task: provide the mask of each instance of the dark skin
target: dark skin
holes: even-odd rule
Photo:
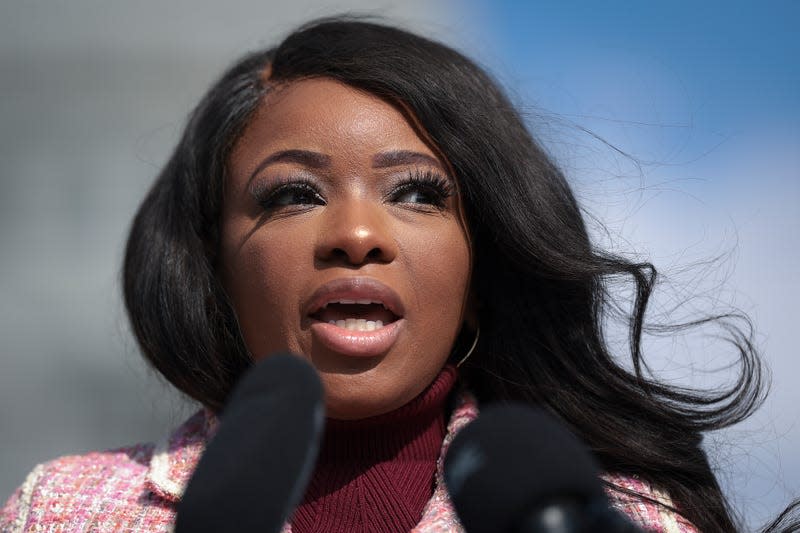
[[[358,419],[389,412],[412,400],[431,383],[448,359],[465,318],[471,270],[471,254],[455,180],[442,159],[403,110],[375,96],[330,79],[320,78],[286,83],[268,94],[231,153],[221,220],[221,279],[235,307],[246,345],[256,359],[285,349],[309,359],[318,371],[326,391],[327,416],[342,419]],[[328,300],[326,288],[343,286],[354,295],[384,302],[354,307],[337,301],[320,310],[319,303]],[[382,318],[383,326],[367,325],[374,330],[353,332],[355,322],[344,327],[340,320],[359,313],[366,319]]]

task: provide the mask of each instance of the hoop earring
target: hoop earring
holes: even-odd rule
[[[466,355],[456,364],[456,368],[458,368],[470,357],[474,350],[478,342],[480,333],[480,329],[479,324],[476,328],[476,334],[473,342]]]

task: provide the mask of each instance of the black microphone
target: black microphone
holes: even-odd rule
[[[478,418],[462,430],[455,438],[445,458],[444,479],[458,515],[468,533],[586,533],[590,532],[633,533],[642,531],[611,508],[598,478],[599,468],[590,453],[575,436],[544,411],[527,406],[513,405],[490,406],[483,410]]]
[[[315,464],[324,420],[323,388],[316,372],[305,360],[290,354],[275,354],[257,363],[238,382],[221,414],[218,431],[210,442],[188,484],[177,510],[175,533],[197,533],[226,531],[259,532],[279,532],[304,493]]]

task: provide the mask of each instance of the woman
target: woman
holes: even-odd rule
[[[173,385],[205,406],[158,448],[148,443],[110,452],[64,458],[37,467],[4,508],[1,525],[9,530],[170,530],[175,506],[234,383],[253,361],[287,349],[312,361],[324,384],[328,421],[318,464],[306,494],[286,528],[296,531],[460,531],[436,466],[455,433],[487,402],[515,400],[543,406],[563,421],[587,444],[607,473],[604,478],[612,502],[640,524],[655,531],[734,531],[735,521],[701,447],[701,433],[740,421],[760,400],[760,366],[748,339],[727,316],[712,318],[727,328],[741,356],[742,377],[733,389],[715,397],[668,387],[643,376],[640,346],[645,308],[656,277],[653,268],[608,255],[592,247],[570,186],[524,126],[519,115],[496,84],[471,61],[447,47],[391,27],[350,20],[321,20],[295,31],[276,48],[252,54],[233,66],[210,90],[193,113],[181,141],[137,213],[128,243],[124,272],[125,300],[133,328],[145,356]],[[629,328],[634,374],[617,364],[604,343],[602,326],[608,277],[631,275],[638,290]]]

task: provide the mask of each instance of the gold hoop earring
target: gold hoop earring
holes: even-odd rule
[[[479,337],[480,333],[480,329],[479,324],[476,328],[476,334],[473,342],[470,348],[465,356],[456,364],[456,368],[460,367],[472,354],[478,342]]]

